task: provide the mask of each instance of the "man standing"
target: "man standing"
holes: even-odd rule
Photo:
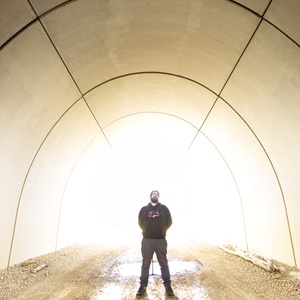
[[[155,190],[150,193],[151,202],[146,206],[142,207],[139,213],[138,219],[138,223],[142,231],[143,236],[141,248],[142,256],[143,260],[142,261],[140,283],[140,287],[136,295],[138,297],[143,296],[146,292],[146,288],[148,284],[149,272],[150,265],[155,251],[159,264],[160,264],[162,279],[168,296],[175,296],[171,286],[170,274],[167,257],[167,242],[165,238],[167,230],[169,229],[172,224],[172,218],[169,209],[164,205],[159,202],[159,192]]]

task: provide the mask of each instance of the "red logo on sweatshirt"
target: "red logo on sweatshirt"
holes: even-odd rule
[[[148,217],[151,218],[155,218],[160,216],[162,214],[157,210],[155,211],[148,211]]]

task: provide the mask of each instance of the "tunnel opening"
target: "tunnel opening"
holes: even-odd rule
[[[235,183],[230,172],[223,159],[210,143],[203,137],[200,143],[194,149],[184,152],[156,136],[150,135],[130,135],[118,143],[100,164],[96,166],[93,178],[86,176],[80,176],[80,182],[72,181],[63,201],[58,237],[59,236],[58,248],[82,241],[92,241],[96,242],[108,240],[122,243],[126,241],[131,242],[140,236],[141,232],[137,225],[137,215],[140,208],[149,202],[149,194],[151,190],[158,189],[161,194],[161,202],[165,204],[171,209],[174,222],[173,228],[168,233],[169,238],[180,242],[194,240],[216,244],[228,241],[244,245],[245,241],[241,208]],[[82,184],[84,180],[88,181]]]

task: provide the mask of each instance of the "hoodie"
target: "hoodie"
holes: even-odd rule
[[[146,206],[142,207],[139,213],[138,219],[138,223],[141,229],[142,229],[142,233],[144,238],[154,238],[156,239],[165,238],[167,230],[169,229],[172,224],[172,218],[169,210],[166,206],[159,203],[155,206],[150,203]]]

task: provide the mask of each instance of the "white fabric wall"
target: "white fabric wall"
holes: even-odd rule
[[[101,194],[106,189],[110,199],[101,203],[101,209],[110,211],[119,206],[126,210],[119,195],[123,189],[135,199],[143,197],[143,186],[142,165],[151,169],[156,160],[142,155],[146,148],[153,147],[153,155],[162,155],[159,151],[160,143],[171,146],[186,155],[186,165],[183,169],[171,155],[165,154],[165,162],[158,168],[162,179],[168,167],[177,175],[167,181],[169,194],[165,196],[175,200],[169,205],[174,210],[175,228],[184,234],[186,226],[195,239],[202,237],[228,239],[247,250],[292,265],[299,266],[300,256],[300,201],[299,153],[300,147],[300,25],[300,2],[296,0],[187,1],[173,0],[160,1],[120,0],[101,1],[93,0],[61,1],[31,0],[1,0],[0,5],[0,143],[0,221],[0,269],[32,257],[56,250],[91,235],[96,226],[100,237],[109,230],[108,217],[96,221],[99,212],[89,201],[91,185]],[[141,168],[128,177],[108,164],[99,182],[99,175],[110,153],[135,135]],[[128,188],[121,181],[131,176]],[[134,205],[139,209],[142,200],[135,200]],[[122,224],[115,223],[115,230],[121,229]],[[80,222],[83,215],[88,222]],[[189,221],[183,223],[182,215]]]

